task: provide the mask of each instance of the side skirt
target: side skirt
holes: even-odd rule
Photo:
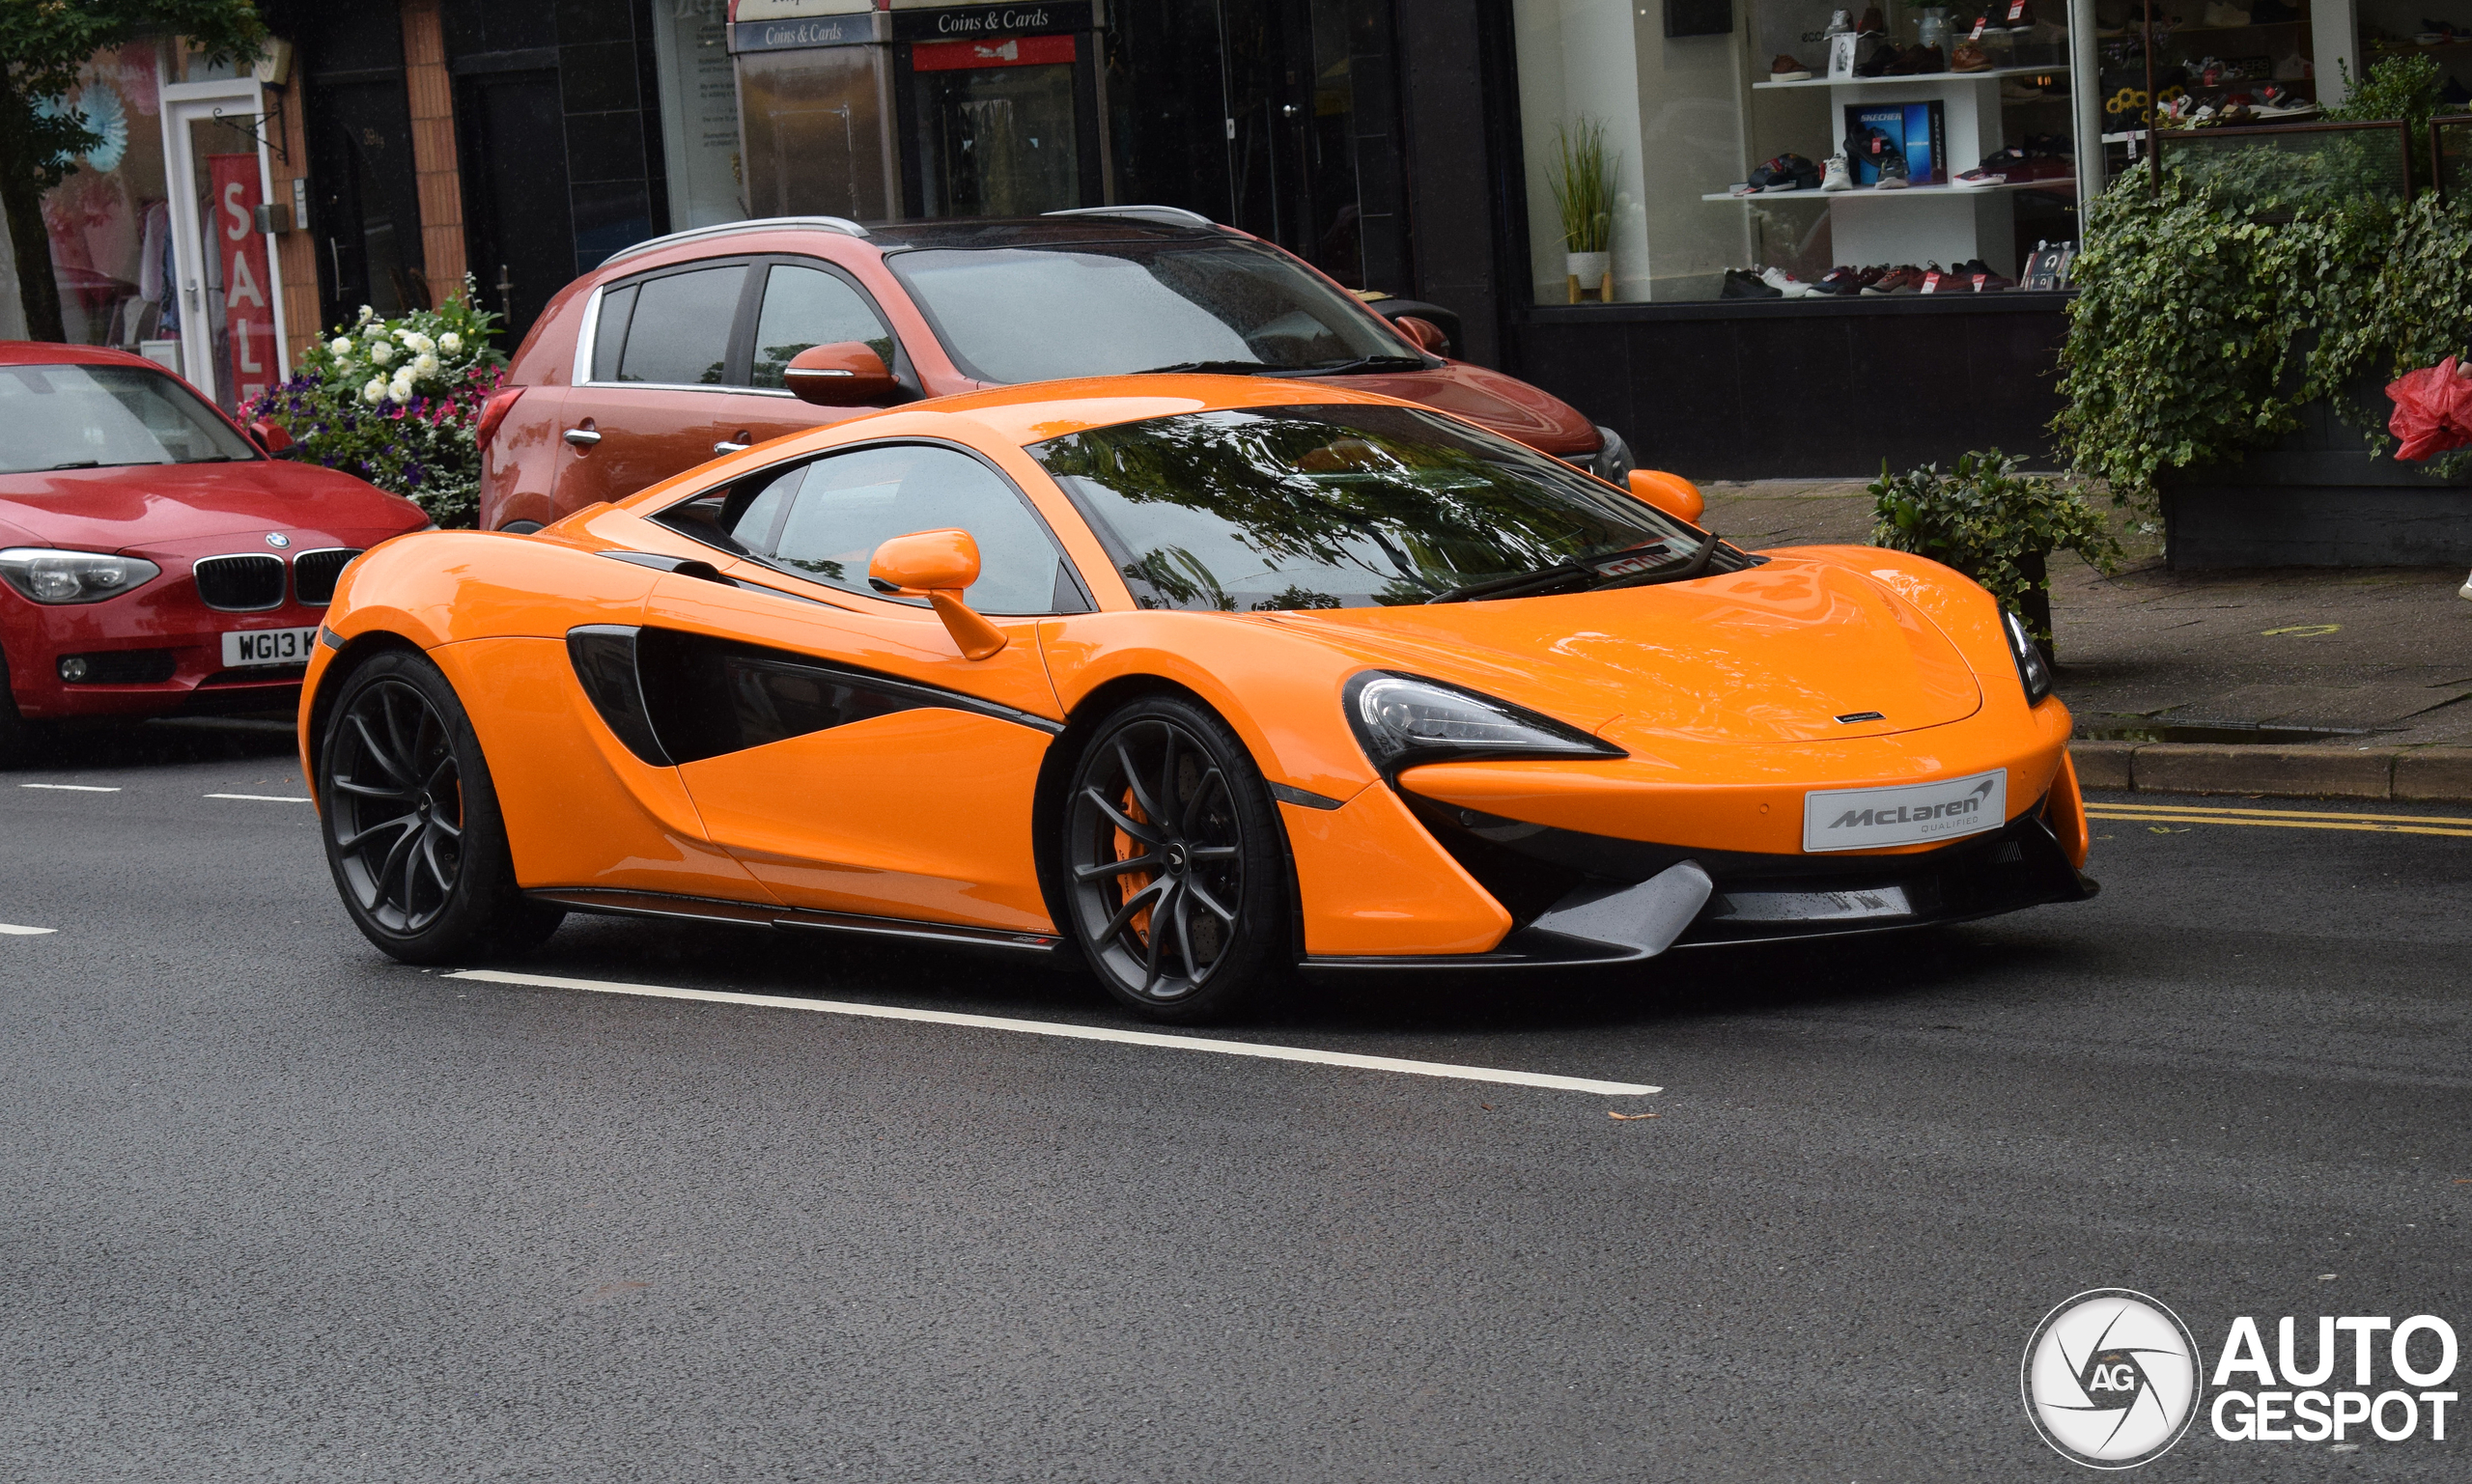
[[[793,930],[817,931],[993,949],[1034,955],[1053,954],[1065,943],[1056,936],[841,913],[673,894],[595,888],[554,888],[526,892],[532,901],[583,912]]]

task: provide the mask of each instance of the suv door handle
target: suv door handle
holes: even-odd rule
[[[751,445],[747,443],[729,441],[717,441],[713,445],[712,452],[716,455],[732,454],[744,450]]]
[[[587,428],[567,429],[563,434],[565,441],[578,447],[589,447],[595,445],[602,440],[602,434]]]

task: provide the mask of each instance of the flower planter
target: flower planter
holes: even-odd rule
[[[1579,303],[1591,292],[1596,294],[1600,302],[1610,302],[1611,289],[1610,274],[1611,253],[1601,252],[1566,253],[1566,269],[1569,285],[1569,303]]]
[[[2169,566],[2177,571],[2291,566],[2326,567],[2472,566],[2472,479],[2444,480],[2385,454],[2371,458],[2359,434],[2321,401],[2303,409],[2302,426],[2274,445],[2240,462],[2167,472],[2157,480],[2166,527]]]

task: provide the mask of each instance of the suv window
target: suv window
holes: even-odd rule
[[[600,378],[605,367],[613,370],[608,380],[675,385],[717,385],[726,383],[729,344],[746,268],[737,263],[659,276],[604,296],[603,322],[597,333],[595,376]],[[618,328],[614,359],[604,345]]]
[[[881,599],[866,578],[874,549],[888,538],[927,530],[958,527],[969,532],[981,550],[981,579],[965,592],[964,602],[981,612],[1004,616],[1088,611],[1091,605],[1044,521],[1007,479],[967,454],[935,444],[895,444],[859,448],[757,475],[660,513],[660,521],[695,539],[827,585]]]
[[[755,333],[750,383],[760,388],[784,388],[786,367],[796,354],[814,346],[857,341],[869,344],[890,368],[894,363],[893,340],[886,326],[860,292],[835,274],[823,269],[789,264],[774,264],[768,272]]]

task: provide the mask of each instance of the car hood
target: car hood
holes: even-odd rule
[[[310,526],[329,530],[409,530],[427,522],[417,506],[339,471],[278,461],[235,463],[168,464],[0,475],[0,525],[16,528],[40,544],[81,549],[118,551],[140,546],[158,547],[184,542]]]
[[[1886,735],[1964,719],[1982,703],[1978,679],[1947,636],[1913,605],[1858,573],[1819,561],[1779,559],[1739,573],[1612,592],[1449,604],[1326,610],[1268,615],[1281,625],[1307,628],[1372,663],[1463,685],[1564,720],[1621,745],[1653,746],[1658,741],[1792,742]],[[1877,720],[1841,721],[1865,713],[1880,713]]]
[[[1559,399],[1520,380],[1479,366],[1454,361],[1433,370],[1298,379],[1320,380],[1418,403],[1475,423],[1543,452],[1559,456],[1589,455],[1600,447],[1601,437],[1590,420]]]

